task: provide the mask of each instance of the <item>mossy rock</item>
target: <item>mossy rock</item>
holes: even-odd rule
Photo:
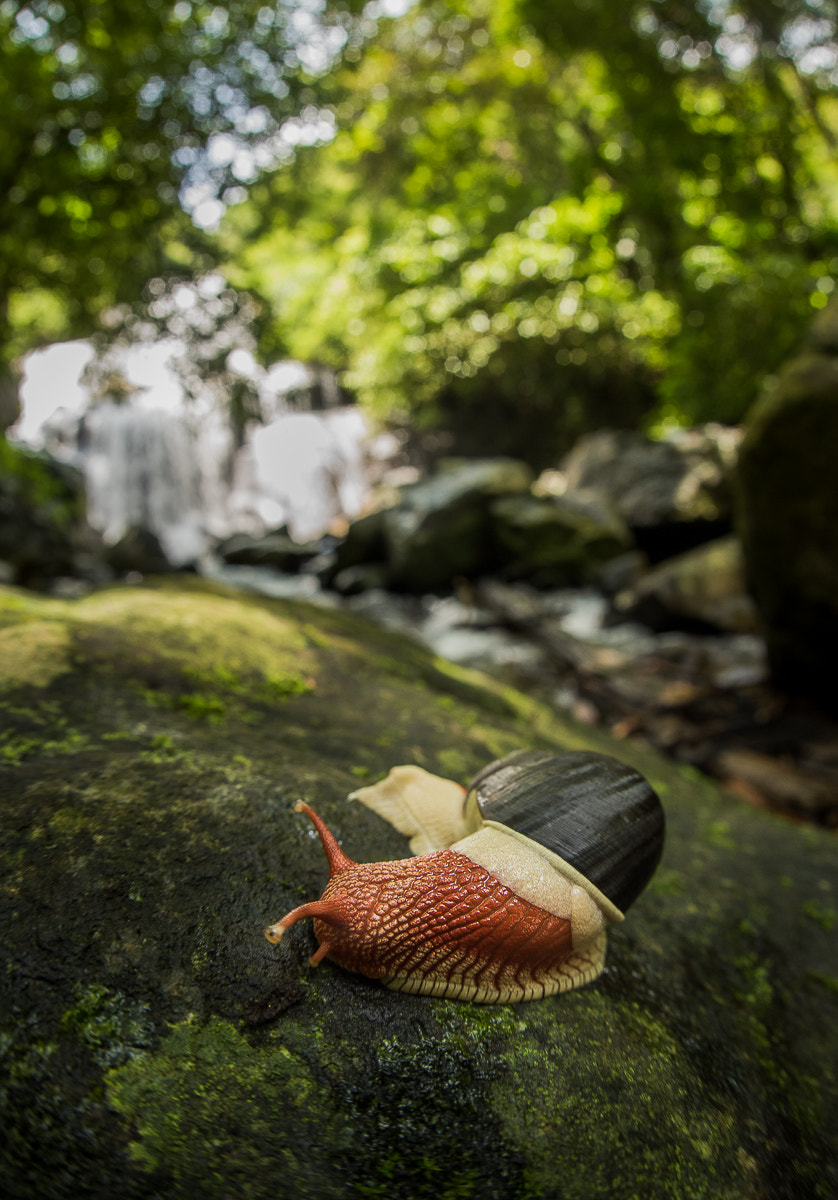
[[[574,726],[515,692],[453,667],[347,613],[240,595],[188,578],[161,586],[112,588],[72,604],[0,589],[0,792],[3,808],[0,1172],[6,1196],[168,1198],[492,1197],[502,1199],[833,1197],[838,1190],[838,954],[834,932],[838,851],[834,838],[757,812],[647,751]],[[664,797],[668,842],[657,878],[611,937],[607,970],[597,983],[573,993],[516,1006],[482,1006],[397,994],[327,963],[311,970],[312,931],[299,925],[275,949],[263,937],[264,926],[323,888],[323,853],[292,801],[310,799],[355,859],[406,856],[406,842],[372,813],[345,800],[347,792],[407,760],[462,781],[493,756],[528,745],[609,750],[642,769]]]
[[[735,534],[703,544],[660,563],[639,579],[636,585],[616,597],[615,606],[624,620],[637,621],[652,628],[665,629],[679,622],[692,623],[733,633],[753,633],[758,622],[755,607],[746,587],[741,544]]]
[[[526,494],[532,482],[532,473],[526,464],[510,459],[499,458],[484,460],[450,460],[439,472],[403,489],[398,505],[383,511],[382,518],[391,586],[398,590],[419,593],[449,590],[458,577],[472,577],[491,570],[499,564],[489,507],[495,497]]]
[[[540,497],[529,495],[501,497],[492,504],[494,536],[501,548],[506,577],[531,580],[538,586],[562,587],[590,582],[604,564],[631,548],[633,538],[618,513],[602,495],[578,493],[574,496]]]
[[[780,686],[808,696],[832,709],[838,708],[834,682],[838,668],[838,478],[834,453],[838,443],[838,356],[809,350],[789,363],[749,415],[737,469],[739,501],[738,524],[742,540],[748,582],[763,623],[773,676]],[[824,342],[838,315],[837,306],[828,310],[832,325],[822,321],[815,329]]]
[[[58,576],[80,574],[79,568],[100,548],[100,541],[87,524],[85,495],[82,476],[75,468],[51,458],[48,454],[12,444],[0,432],[0,561],[9,563],[11,581],[29,586],[42,586]]]
[[[19,392],[19,375],[7,363],[0,363],[0,436],[19,418],[21,411]]]

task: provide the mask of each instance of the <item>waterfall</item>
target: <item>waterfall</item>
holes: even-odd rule
[[[133,525],[153,531],[174,567],[200,561],[218,540],[240,530],[255,534],[284,525],[298,542],[316,539],[339,518],[352,518],[360,512],[368,490],[364,445],[368,432],[362,412],[346,404],[332,373],[308,364],[280,363],[258,376],[262,422],[248,422],[238,444],[228,415],[209,395],[188,401],[168,363],[176,349],[171,343],[126,351],[119,369],[124,377],[122,392],[93,401],[80,381],[93,352],[86,343],[72,343],[37,351],[28,357],[21,394],[23,414],[8,435],[80,467],[86,481],[89,523],[112,545]]]
[[[77,427],[77,461],[84,471],[88,502],[88,519],[93,527],[101,531],[106,543],[115,543],[129,527],[136,526],[155,532],[168,559],[176,566],[193,561],[205,552],[204,490],[199,456],[186,421],[169,413],[105,401],[86,411]]]
[[[318,537],[339,517],[354,517],[360,512],[368,490],[363,442],[368,430],[362,413],[354,408],[341,408],[317,413],[278,413],[271,422],[253,429],[237,457],[235,485],[231,495],[231,514],[235,514],[238,528],[257,532],[286,523],[291,537],[302,542]]]

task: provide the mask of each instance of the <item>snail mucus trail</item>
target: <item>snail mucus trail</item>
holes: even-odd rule
[[[378,980],[398,991],[491,1003],[515,1002],[573,989],[595,980],[604,968],[607,925],[618,922],[655,873],[663,848],[664,814],[658,797],[640,773],[609,756],[585,752],[520,751],[487,765],[466,789],[414,766],[394,767],[383,781],[350,794],[409,837],[414,858],[391,862],[355,863],[345,855],[320,817],[303,801],[294,806],[314,823],[327,857],[331,878],[320,900],[299,906],[265,931],[273,944],[297,921],[312,916],[319,948],[310,961],[315,966],[328,955],[342,967]]]

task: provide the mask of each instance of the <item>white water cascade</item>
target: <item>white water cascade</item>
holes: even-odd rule
[[[218,540],[238,531],[258,534],[285,524],[296,541],[315,540],[339,519],[357,517],[368,494],[366,443],[369,432],[363,414],[353,407],[338,407],[316,412],[293,411],[289,402],[312,382],[310,370],[300,363],[282,363],[256,377],[263,421],[248,424],[238,446],[227,413],[210,397],[188,402],[169,362],[179,347],[170,343],[127,349],[119,366],[124,393],[93,400],[81,379],[94,353],[88,343],[67,343],[35,352],[27,358],[21,394],[23,414],[9,436],[78,466],[85,478],[90,523],[112,545],[131,527],[138,526],[154,532],[174,567],[199,562]]]

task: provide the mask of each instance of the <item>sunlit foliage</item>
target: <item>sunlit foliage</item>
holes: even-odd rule
[[[115,302],[137,300],[147,279],[174,271],[195,270],[212,260],[210,247],[199,231],[220,213],[223,202],[243,197],[248,183],[291,153],[282,127],[315,99],[307,84],[353,34],[345,2],[328,11],[323,0],[304,3],[237,0],[221,5],[189,0],[1,0],[0,5],[0,251],[0,359],[52,338],[90,331],[95,316]]]
[[[537,422],[543,415],[572,433],[600,419],[633,421],[646,409],[654,420],[737,419],[797,339],[815,307],[825,303],[838,269],[834,7],[831,3],[716,3],[518,0],[433,1],[416,6],[343,64],[332,96],[338,132],[331,144],[303,152],[229,214],[226,232],[232,278],[259,291],[274,311],[273,345],[346,368],[345,380],[369,405],[434,417],[466,410],[473,424],[504,410]]]

